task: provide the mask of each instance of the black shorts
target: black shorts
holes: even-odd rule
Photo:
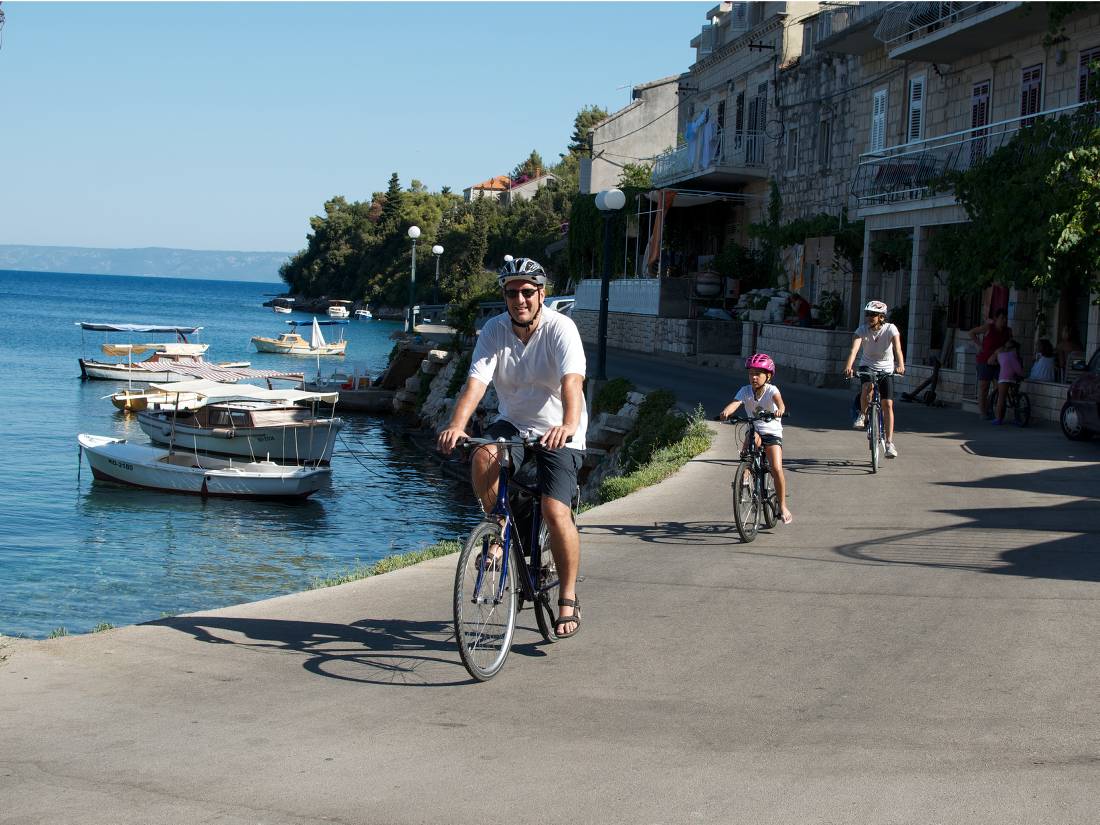
[[[977,375],[978,381],[997,381],[999,374],[999,365],[981,364],[976,364]]]
[[[583,451],[565,447],[550,451],[544,450],[527,450],[521,447],[513,447],[511,451],[514,470],[524,484],[536,480],[523,477],[530,475],[530,464],[533,457],[536,470],[535,477],[542,494],[561,502],[568,506],[572,505],[577,486],[577,477],[584,458]],[[487,428],[485,438],[511,438],[519,435],[519,430],[509,422],[500,419]]]
[[[881,400],[893,400],[893,386],[892,375],[888,375],[878,380],[877,384]],[[865,381],[864,384],[870,384],[870,381]]]
[[[783,442],[782,437],[772,434],[767,434],[757,433],[760,437],[763,447],[774,446],[782,447]],[[753,435],[756,430],[750,429],[747,435],[744,447],[746,450],[750,446]]]

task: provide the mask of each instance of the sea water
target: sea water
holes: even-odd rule
[[[392,554],[414,550],[444,538],[457,538],[479,514],[467,485],[443,478],[434,463],[371,415],[337,412],[346,421],[332,461],[332,483],[301,504],[211,499],[149,491],[94,480],[88,465],[78,466],[78,432],[149,442],[133,416],[118,412],[106,396],[126,386],[124,382],[80,380],[79,356],[101,359],[105,333],[82,332],[74,321],[203,326],[196,340],[210,345],[205,357],[211,362],[250,361],[254,368],[317,372],[317,359],[254,352],[251,335],[278,336],[288,319],[309,320],[308,314],[280,315],[261,305],[283,286],[269,283],[0,271],[0,624],[0,634],[44,637],[62,627],[69,633],[85,632],[104,622],[118,626],[305,590],[310,582]],[[343,327],[348,355],[321,358],[321,374],[354,368],[376,375],[386,364],[397,322],[352,321]],[[164,336],[138,336],[133,342],[170,339]],[[112,343],[130,343],[125,335],[111,334]]]

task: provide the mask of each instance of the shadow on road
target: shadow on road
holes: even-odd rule
[[[363,619],[350,624],[197,615],[172,617],[146,623],[189,633],[200,642],[243,646],[250,649],[300,654],[305,657],[302,667],[317,675],[346,681],[406,687],[441,687],[472,683],[460,662],[451,621],[415,621],[395,619]],[[541,639],[536,643],[513,643],[512,653],[540,658],[546,656]],[[521,622],[534,614],[525,611],[519,614],[518,632],[529,629]]]

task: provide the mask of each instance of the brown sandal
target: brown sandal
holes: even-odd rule
[[[559,598],[557,603],[559,607],[568,606],[574,609],[573,614],[568,616],[559,616],[554,622],[554,628],[555,634],[559,639],[566,638],[574,635],[579,631],[581,622],[581,614],[578,598],[571,599],[563,598]],[[570,623],[576,623],[574,629],[567,633],[560,632],[559,627]]]

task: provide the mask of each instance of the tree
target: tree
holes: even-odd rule
[[[580,155],[588,152],[590,148],[589,143],[589,135],[596,124],[608,117],[608,113],[597,105],[583,107],[576,116],[574,122],[574,129],[570,139],[570,143],[567,150],[569,154]]]
[[[539,177],[545,173],[545,166],[541,157],[537,151],[532,150],[528,158],[516,166],[511,175],[513,180],[528,180]]]
[[[1068,279],[1087,284],[1091,292],[1100,291],[1100,128],[1095,128],[1085,140],[1083,147],[1070,150],[1056,164],[1047,179],[1048,185],[1065,190],[1067,203],[1065,207],[1051,216],[1049,223],[1052,245],[1047,262],[1047,271],[1039,278],[1043,284]]]
[[[384,196],[382,213],[379,222],[388,229],[395,225],[402,210],[404,194],[400,185],[398,173],[394,172],[391,176],[387,190]]]
[[[651,183],[652,165],[648,164],[636,164],[628,163],[623,166],[618,183],[619,188],[630,187],[642,189],[647,189],[651,188]]]

